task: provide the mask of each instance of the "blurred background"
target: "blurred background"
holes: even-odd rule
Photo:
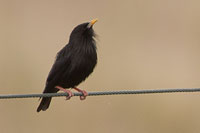
[[[80,23],[87,22],[94,18],[100,19],[93,27],[98,35],[97,43],[98,51],[98,64],[93,74],[83,83],[78,87],[90,91],[103,91],[135,89],[188,88],[200,87],[200,25],[200,1],[196,0],[125,0],[121,1],[111,0],[50,0],[0,0],[0,94],[24,94],[41,93],[44,87],[46,78],[55,58],[56,53],[68,42],[69,35],[74,27]],[[54,98],[49,109],[44,112],[37,113],[36,109],[39,103],[38,99],[20,99],[0,100],[0,127],[1,133],[37,133],[41,132],[56,133],[70,132],[77,133],[108,133],[112,132],[117,133],[170,133],[200,133],[200,93],[177,93],[175,94],[124,95],[89,97],[84,101],[80,101],[78,97],[74,97],[70,101],[66,101],[64,97]]]

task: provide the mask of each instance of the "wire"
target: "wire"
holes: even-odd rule
[[[140,90],[129,90],[113,91],[109,91],[93,92],[88,92],[88,96],[92,96],[109,95],[114,95],[131,94],[145,94],[162,93],[168,93],[185,92],[199,92],[200,90],[200,88],[183,88],[179,89],[156,89]],[[68,94],[66,93],[46,93],[44,94],[17,94],[13,95],[15,94],[4,95],[0,95],[0,99],[4,99],[21,98],[29,98],[46,97],[55,97],[68,96]],[[75,94],[74,92],[74,96],[82,96],[82,93],[76,92]]]

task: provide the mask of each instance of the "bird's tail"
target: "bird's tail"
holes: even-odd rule
[[[51,101],[52,97],[43,97],[40,103],[40,104],[37,109],[37,113],[38,112],[42,111],[40,110],[44,111],[48,109]],[[53,87],[53,88],[49,86],[46,86],[43,93],[54,93],[58,92],[58,89]]]
[[[37,112],[40,112],[42,109],[43,111],[47,110],[50,104],[52,97],[46,97],[42,98],[42,99],[39,106],[38,105]]]

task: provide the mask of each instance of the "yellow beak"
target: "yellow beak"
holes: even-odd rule
[[[91,20],[91,21],[88,25],[87,27],[89,28],[95,24],[98,20],[99,19],[95,19]]]
[[[90,24],[91,22],[91,25],[95,24],[98,20],[99,19],[94,19],[92,20],[91,20]]]

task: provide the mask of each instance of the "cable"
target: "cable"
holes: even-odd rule
[[[131,94],[145,94],[162,93],[168,93],[185,92],[199,92],[200,90],[200,88],[183,88],[179,89],[157,89],[141,90],[129,90],[113,91],[109,91],[93,92],[88,92],[88,96],[92,96],[109,95],[114,95]],[[4,99],[21,98],[28,98],[45,97],[53,97],[68,96],[68,94],[66,93],[46,93],[44,94],[17,94],[13,95],[15,94],[4,95],[0,95],[0,99]],[[80,96],[83,94],[81,93],[78,92],[74,93],[74,96]]]

